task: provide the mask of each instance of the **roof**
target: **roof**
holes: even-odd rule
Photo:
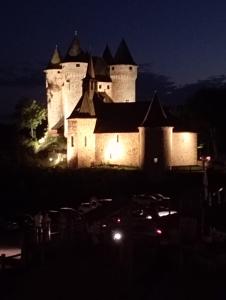
[[[114,59],[114,63],[112,63],[116,65],[119,64],[132,65],[136,65],[136,64],[133,59],[128,47],[124,39],[122,39],[121,43],[120,43],[115,55]]]
[[[47,70],[50,69],[61,69],[60,62],[61,64],[61,56],[59,52],[58,47],[56,46],[53,53],[51,58],[46,68]]]
[[[138,132],[138,128],[141,124],[150,103],[146,102],[121,103],[103,103],[99,102],[94,99],[96,113],[97,117],[97,121],[94,133],[100,133],[123,132]]]
[[[88,62],[88,57],[89,57],[87,53],[82,50],[80,46],[80,42],[77,36],[75,36],[71,44],[68,49],[66,54],[63,60],[63,62]]]
[[[108,45],[106,45],[105,49],[102,56],[106,63],[109,65],[113,64],[113,58],[112,54]]]
[[[91,118],[95,117],[95,110],[93,102],[93,95],[90,95],[88,91],[85,91],[80,99],[78,103],[72,112],[68,119],[79,118]]]
[[[97,81],[107,82],[111,82],[111,78],[110,78],[108,70],[108,66],[106,62],[103,58],[95,56],[93,56],[93,62],[95,74]]]
[[[57,130],[63,126],[64,124],[64,118],[62,118],[50,129],[55,130]]]
[[[95,73],[94,69],[92,56],[90,54],[87,68],[86,77],[87,78],[89,78],[94,79],[95,77]]]
[[[68,119],[77,118],[92,118],[96,116],[97,120],[95,128],[94,133],[102,133],[125,132],[138,132],[140,127],[156,127],[169,126],[168,120],[161,106],[158,98],[156,94],[154,96],[151,103],[149,102],[134,102],[114,103],[111,99],[106,93],[102,93],[96,92],[90,95],[88,91],[85,91],[79,102]]]
[[[157,93],[155,93],[151,102],[149,105],[147,112],[142,123],[142,126],[147,127],[167,126],[169,126],[169,123],[166,115],[160,103]]]

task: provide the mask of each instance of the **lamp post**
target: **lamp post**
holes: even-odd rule
[[[202,162],[203,180],[203,187],[204,197],[201,197],[201,236],[205,235],[204,234],[205,220],[205,207],[208,201],[208,193],[209,195],[208,188],[208,176],[207,171],[208,163],[210,162],[211,158],[210,156],[203,156],[200,158]]]

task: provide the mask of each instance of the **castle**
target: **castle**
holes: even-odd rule
[[[56,48],[45,71],[46,77],[47,104],[48,114],[48,130],[51,135],[62,134],[67,138],[67,161],[69,167],[77,168],[107,165],[128,166],[142,169],[159,170],[163,171],[175,166],[197,165],[197,134],[193,132],[178,132],[169,121],[159,101],[156,93],[150,102],[136,102],[136,82],[138,67],[134,61],[125,41],[121,42],[113,58],[108,45],[104,51],[102,57],[91,56],[80,47],[79,38],[75,36],[63,60]]]

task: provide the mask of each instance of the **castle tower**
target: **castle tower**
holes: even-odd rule
[[[48,120],[48,130],[49,132],[53,132],[53,128],[57,126],[58,123],[62,120],[63,116],[62,95],[62,90],[61,92],[63,82],[62,79],[61,62],[61,58],[57,47],[56,47],[51,58],[47,67],[44,71],[46,75],[46,90],[47,98]]]
[[[96,123],[95,109],[93,101],[95,90],[95,75],[93,65],[92,57],[90,55],[86,76],[83,81],[83,95],[68,119],[68,127],[67,150],[67,158],[69,167],[91,167],[95,162],[95,136],[94,131]]]
[[[136,94],[136,86],[137,70],[137,66],[134,61],[127,46],[126,41],[122,40],[118,48],[114,58],[114,62],[110,66],[110,75],[112,82],[112,98],[114,102],[135,102]]]
[[[88,57],[86,53],[81,49],[79,40],[76,35],[71,44],[63,61],[61,65],[62,66],[63,82],[62,92],[63,102],[64,118],[65,136],[67,136],[67,131],[66,120],[71,114],[81,97],[83,92],[83,80],[86,76]]]
[[[155,93],[151,103],[150,104],[147,112],[142,123],[141,127],[139,127],[141,146],[140,151],[140,164],[141,168],[147,169],[149,168],[155,171],[162,171],[170,169],[172,165],[171,159],[172,157],[172,141],[173,127],[169,125],[166,115],[162,107],[158,98],[157,94]]]

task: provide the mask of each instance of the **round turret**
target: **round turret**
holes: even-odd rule
[[[136,96],[136,85],[137,71],[137,67],[124,40],[122,40],[115,55],[114,59],[114,63],[110,65],[110,77],[112,81],[112,98],[114,102],[135,102]]]
[[[62,67],[62,76],[63,80],[62,95],[63,99],[64,121],[65,124],[66,120],[70,115],[80,99],[82,95],[83,91],[83,79],[85,78],[87,69],[88,61],[88,55],[80,48],[80,44],[77,35],[72,42],[63,61],[61,65]],[[65,126],[65,136],[67,136],[67,131],[67,126]]]
[[[61,66],[60,67],[61,60],[59,52],[57,48],[58,47],[56,47],[47,67],[44,72],[45,72],[46,76],[46,91],[47,99],[48,121],[48,129],[50,132],[57,127],[57,124],[59,124],[63,117],[62,94],[62,83],[63,85]]]

